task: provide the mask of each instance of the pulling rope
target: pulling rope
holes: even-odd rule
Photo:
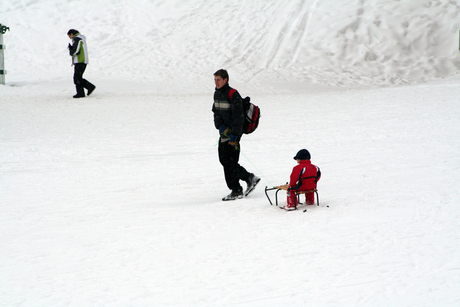
[[[274,187],[273,183],[272,185],[271,183],[264,175],[255,165],[240,149],[240,153],[244,154],[243,155],[254,167],[261,175],[269,184],[270,186]]]
[[[269,184],[270,186],[275,187],[264,175],[250,159],[243,153],[239,147],[238,148],[238,149],[243,156],[249,161],[260,174]],[[215,148],[219,143],[220,137],[217,142],[214,146]]]

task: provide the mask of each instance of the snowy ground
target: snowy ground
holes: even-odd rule
[[[275,1],[239,1],[221,6],[218,1],[134,1],[135,7],[123,2],[95,1],[94,2],[8,1],[0,6],[1,22],[12,28],[3,38],[7,48],[7,85],[0,87],[0,306],[460,306],[460,107],[459,48],[448,39],[458,37],[459,1],[425,1],[420,6],[391,1],[356,1],[347,5],[334,1],[293,1],[284,6]],[[260,186],[246,199],[222,203],[221,198],[228,193],[217,157],[217,134],[212,121],[213,72],[222,66],[230,70],[230,83],[262,108],[261,124],[254,134],[243,137],[241,164],[263,178]],[[262,188],[286,182],[295,163],[292,157],[300,148],[308,148],[323,174],[319,187],[321,206],[288,213],[269,205]],[[65,48],[68,42],[65,32],[72,26],[87,34],[92,60],[85,76],[98,87],[92,96],[78,100],[72,99],[71,69]],[[392,46],[373,44],[375,59],[371,61],[357,50],[363,46],[363,31],[376,26],[375,18],[389,41],[397,40]],[[253,31],[236,30],[231,42],[211,37],[245,12]],[[227,43],[236,47],[211,60],[206,48],[213,54]],[[228,11],[216,28],[209,17]],[[127,42],[134,51],[114,52],[113,47],[125,48],[118,41]],[[49,33],[29,33],[43,21]],[[83,23],[69,26],[74,15],[82,12]],[[54,47],[48,50],[28,48],[38,42]],[[342,31],[350,19],[354,15],[353,33]],[[344,53],[324,55],[326,44]],[[436,34],[436,43],[421,34],[428,29]],[[277,36],[261,33],[259,27],[273,33],[291,33]],[[330,36],[320,41],[326,27]],[[121,67],[127,81],[115,71]],[[353,39],[347,42],[338,32]],[[289,54],[298,55],[289,62]]]

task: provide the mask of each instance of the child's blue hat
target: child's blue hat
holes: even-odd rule
[[[311,156],[308,150],[306,149],[301,149],[301,150],[297,152],[296,156],[294,158],[295,160],[299,159],[300,160],[310,160],[311,158]]]

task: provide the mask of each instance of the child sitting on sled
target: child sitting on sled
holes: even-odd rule
[[[298,165],[294,167],[290,176],[290,180],[289,185],[287,192],[287,205],[282,208],[289,211],[291,210],[295,210],[297,205],[297,200],[296,191],[305,191],[312,190],[316,188],[316,182],[321,178],[321,172],[319,168],[311,163],[311,155],[307,149],[300,149],[294,158],[297,161]],[[315,201],[315,192],[305,193],[306,201],[306,205],[313,205]]]

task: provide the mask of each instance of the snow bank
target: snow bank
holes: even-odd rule
[[[106,0],[53,2],[49,1],[20,1],[4,0],[0,8],[1,21],[12,29],[6,34],[8,81],[13,82],[67,78],[71,74],[70,63],[66,48],[68,41],[66,33],[69,28],[76,28],[87,36],[91,54],[91,66],[86,73],[94,78],[112,78],[147,82],[160,91],[184,87],[199,91],[206,90],[215,70],[223,66],[232,72],[232,79],[254,86],[276,81],[283,84],[293,81],[297,82],[335,86],[382,85],[419,83],[456,74],[460,66],[459,38],[460,22],[460,4],[456,1],[419,1],[367,0],[339,1],[298,0],[285,2],[273,1],[239,1],[226,2],[211,0],[171,1],[110,1]]]

